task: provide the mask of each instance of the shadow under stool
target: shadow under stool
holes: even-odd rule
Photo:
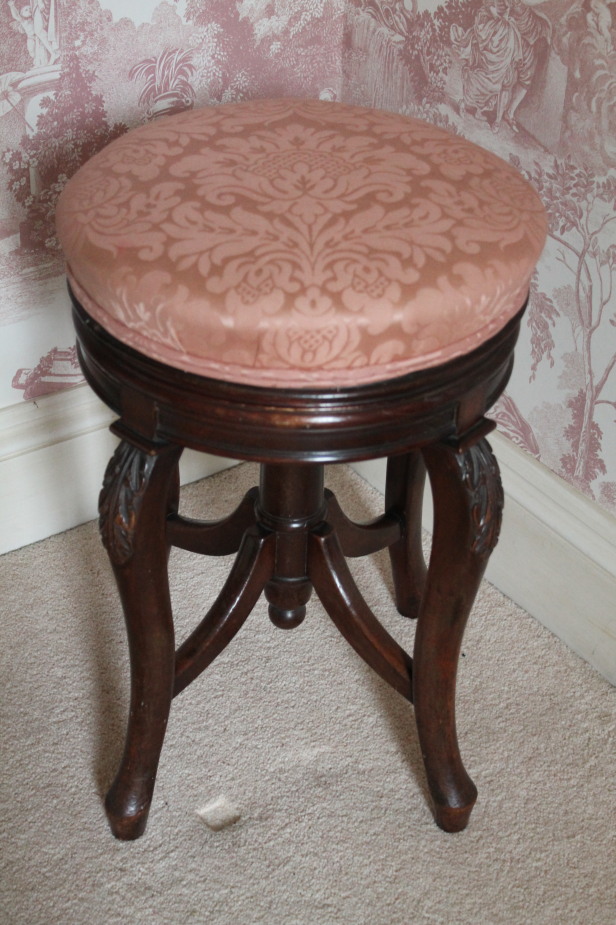
[[[500,528],[503,497],[497,463],[485,438],[493,425],[483,416],[506,386],[530,279],[546,238],[545,212],[534,191],[510,165],[467,141],[409,117],[323,101],[269,99],[189,111],[147,124],[119,138],[85,164],[67,184],[58,206],[56,227],[66,256],[80,360],[89,385],[120,416],[111,429],[122,439],[106,471],[100,499],[100,528],[123,602],[131,659],[131,704],[124,755],[105,804],[114,835],[136,839],[145,829],[171,702],[230,642],[264,592],[274,625],[291,629],[302,622],[313,588],[341,634],[384,680],[412,703],[437,824],[449,832],[464,829],[478,793],[461,760],[455,728],[456,669],[465,624]],[[184,447],[260,463],[260,481],[222,522],[196,521],[179,514],[178,462]],[[211,556],[237,554],[227,579],[208,614],[176,652],[167,567],[170,546]],[[412,659],[384,629],[356,587],[346,559],[389,548],[398,612],[418,621]],[[384,515],[365,525],[350,521],[324,483],[324,464],[388,458]],[[421,506],[425,473],[429,475],[435,510],[432,552],[427,570],[421,548]]]

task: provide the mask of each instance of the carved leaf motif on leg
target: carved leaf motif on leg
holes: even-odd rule
[[[455,456],[461,477],[469,498],[471,518],[474,526],[472,545],[472,551],[481,556],[488,556],[496,546],[500,532],[504,502],[504,496],[498,464],[487,440],[482,439],[465,451]]]
[[[129,561],[134,551],[135,528],[137,516],[157,457],[148,454],[126,442],[122,442],[117,448],[107,467],[99,500],[99,527],[102,539],[112,562],[116,565],[122,565]]]

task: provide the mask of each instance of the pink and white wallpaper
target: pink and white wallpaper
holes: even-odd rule
[[[512,384],[495,411],[501,428],[511,439],[608,510],[616,509],[616,0],[272,0],[80,0],[0,0],[0,407],[80,383],[53,217],[56,199],[67,178],[91,155],[128,127],[189,107],[251,98],[298,95],[335,99],[413,114],[467,137],[514,163],[536,187],[550,212],[550,240],[536,274]]]

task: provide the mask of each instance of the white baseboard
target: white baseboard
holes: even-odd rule
[[[502,436],[496,433],[490,439],[500,465],[506,497],[505,511],[500,540],[490,560],[486,576],[493,584],[549,629],[609,680],[616,685],[616,519]],[[384,492],[385,462],[379,460],[357,464],[354,468],[371,484]],[[426,492],[424,523],[429,529],[433,518],[430,493]]]
[[[488,579],[571,647],[616,685],[616,520],[497,433],[491,439],[500,464],[507,498],[501,538],[488,566]],[[106,463],[117,442],[107,429],[114,416],[85,386],[0,410],[0,554],[21,547],[92,519],[97,516],[97,499]],[[183,484],[204,477],[232,464],[229,460],[186,451],[182,460],[181,472]],[[386,466],[382,459],[355,465],[356,471],[383,492]],[[431,524],[431,502],[427,491],[423,522]]]
[[[34,402],[23,402],[0,411],[0,554],[35,542],[97,517],[97,500],[107,462],[118,441],[107,429],[115,415],[86,387],[77,388],[46,396]],[[182,456],[180,471],[183,484],[212,474],[232,464],[229,460],[187,451]]]

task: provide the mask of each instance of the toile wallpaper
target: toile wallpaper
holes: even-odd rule
[[[189,107],[274,96],[321,97],[412,114],[463,135],[512,162],[532,182],[550,211],[549,242],[532,284],[531,299],[511,385],[494,413],[504,434],[609,511],[616,512],[616,0],[162,0],[133,0],[129,7],[123,0],[0,0],[0,408],[80,383],[60,255],[54,233],[54,205],[64,184],[81,163],[127,128]]]

